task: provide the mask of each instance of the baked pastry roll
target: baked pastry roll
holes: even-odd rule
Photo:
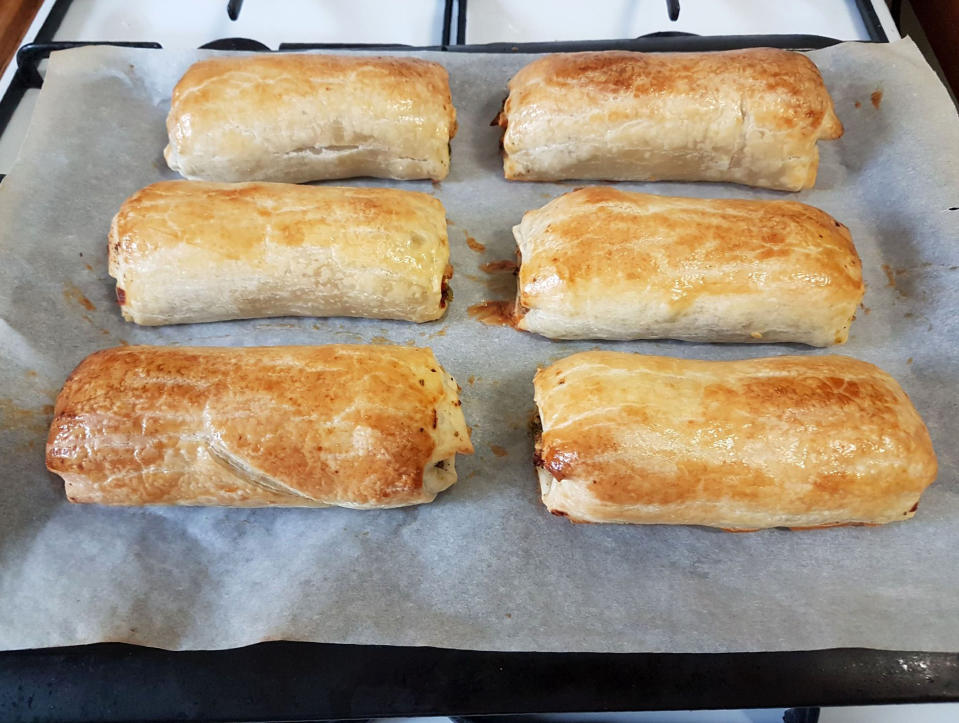
[[[449,143],[456,129],[447,71],[439,64],[413,58],[262,53],[205,60],[192,65],[174,88],[167,123],[169,142],[164,154],[170,168],[191,179],[218,181],[278,181],[295,182],[363,176],[399,179],[443,179],[448,175],[450,158]]]
[[[735,341],[796,342],[819,346],[845,342],[854,313],[864,294],[861,264],[847,228],[817,208],[790,201],[717,200],[669,197],[627,192],[608,187],[590,187],[566,194],[527,214],[513,230],[521,257],[514,322],[518,328],[556,339],[613,339],[670,338],[704,342]]]
[[[444,315],[448,293],[446,283],[451,274],[445,211],[440,201],[424,193],[382,188],[322,187],[263,183],[234,184],[174,181],[153,184],[131,196],[116,214],[109,235],[109,272],[117,281],[117,296],[125,320],[152,325],[277,316],[354,316],[426,322]]]
[[[841,356],[788,356],[727,362],[696,361],[616,352],[577,353],[537,372],[534,383],[542,430],[536,444],[536,462],[543,502],[551,512],[582,522],[600,522],[704,525],[740,531],[778,526],[801,527],[886,523],[913,517],[922,491],[936,478],[937,463],[926,427],[903,390],[890,376],[871,364]]]
[[[58,397],[46,451],[47,468],[64,479],[67,497],[74,502],[120,505],[188,505],[388,508],[428,502],[456,481],[455,454],[473,452],[454,380],[438,363],[431,349],[382,346],[220,348],[122,347],[100,351],[86,358],[70,375]]]
[[[542,56],[519,71],[509,83],[509,94],[497,122],[506,129],[503,139],[505,177],[512,180],[548,181],[564,179],[727,181],[754,186],[794,191],[814,186],[818,164],[817,140],[840,138],[843,129],[816,65],[804,55],[771,47],[707,53],[645,53],[622,51],[567,53]]]

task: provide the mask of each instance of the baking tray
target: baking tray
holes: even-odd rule
[[[959,699],[959,654],[936,654],[849,649],[781,653],[725,654],[571,654],[475,652],[433,648],[384,647],[277,642],[218,652],[174,652],[112,644],[0,654],[0,719],[120,721],[189,719],[198,720],[300,720],[402,716],[769,707],[952,701]]]
[[[408,715],[453,715],[510,713],[721,708],[959,701],[959,654],[846,649],[768,653],[685,654],[509,653],[421,648],[273,642],[233,650],[173,652],[122,644],[105,644],[0,653],[0,718],[21,719],[155,720],[176,718],[248,720],[275,719],[293,720]],[[838,41],[808,36],[648,38],[614,42],[443,47],[451,52],[537,52],[619,47],[647,50],[706,50],[762,45],[801,49],[824,47]],[[37,62],[55,48],[33,47],[30,62]],[[795,590],[799,596],[815,591]]]

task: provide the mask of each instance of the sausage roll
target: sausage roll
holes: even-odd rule
[[[820,347],[845,341],[855,311],[864,294],[861,264],[847,228],[817,208],[790,201],[718,200],[666,197],[621,191],[610,187],[591,187],[568,193],[527,214],[513,230],[521,260],[514,322],[518,328],[558,339],[600,338],[605,339],[668,338],[707,342],[730,341],[800,342]]]
[[[567,53],[542,56],[519,71],[509,83],[509,94],[497,122],[506,129],[503,139],[505,177],[514,180],[547,181],[565,179],[728,181],[754,186],[794,191],[814,186],[818,163],[817,140],[840,138],[843,129],[817,67],[804,54],[769,48],[702,53],[646,53],[619,51]]]
[[[117,281],[117,296],[124,318],[139,324],[152,325],[277,316],[354,316],[422,322],[437,319],[444,314],[448,293],[446,283],[451,273],[445,211],[440,201],[424,193],[382,188],[324,187],[263,183],[233,184],[181,181],[155,183],[131,196],[114,217],[109,236],[109,272]]]
[[[535,457],[543,501],[551,512],[581,522],[597,522],[704,525],[740,531],[778,526],[803,527],[885,523],[913,517],[922,491],[936,478],[937,463],[926,427],[903,390],[891,377],[871,364],[841,356],[779,357],[727,362],[696,361],[616,352],[587,352],[573,355],[537,372],[534,383],[541,424]]]
[[[218,181],[278,181],[295,182],[363,176],[399,179],[444,179],[449,172],[449,142],[457,130],[447,71],[437,63],[412,58],[261,53],[204,60],[193,65],[175,86],[167,122],[169,142],[164,154],[170,168],[191,179]]]
[[[70,375],[58,397],[46,450],[47,468],[64,479],[67,497],[74,502],[120,505],[190,505],[388,508],[428,502],[456,481],[454,455],[473,452],[454,380],[438,363],[431,349],[382,346],[334,346],[306,347],[215,348],[123,347],[100,351],[86,358]]]

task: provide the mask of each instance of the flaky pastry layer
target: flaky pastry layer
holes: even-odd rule
[[[136,346],[108,349],[89,356],[71,373],[57,399],[46,452],[47,469],[63,477],[70,501],[116,505],[194,505],[382,508],[428,502],[456,481],[454,455],[473,452],[454,380],[438,363],[430,348],[334,345],[309,347],[188,348]]]
[[[413,58],[349,56],[321,54],[258,53],[203,60],[190,67],[174,89],[167,124],[169,143],[164,152],[169,167],[189,179],[217,181],[275,181],[296,182],[364,176],[399,179],[443,179],[448,175],[450,159],[449,143],[456,131],[455,111],[451,100],[448,73],[440,64]]]
[[[540,209],[528,212],[513,230],[520,254],[515,315],[517,328],[558,339],[617,339],[668,338],[708,342],[797,342],[823,347],[844,342],[864,292],[861,264],[848,229],[826,213],[798,202],[667,197],[622,191],[611,187],[588,187],[558,197]]]
[[[706,53],[647,53],[615,51],[552,54],[536,59],[513,76],[499,122],[503,126],[504,170],[507,179],[539,181],[568,179],[722,181],[793,191],[814,186],[818,165],[817,140],[839,138],[843,129],[816,65],[804,55],[770,47]]]
[[[127,199],[113,220],[109,236],[109,272],[117,281],[117,295],[124,318],[139,324],[154,325],[279,316],[345,316],[396,319],[421,322],[437,319],[446,311],[446,282],[451,274],[445,212],[442,202],[425,193],[393,189],[261,183],[228,184],[193,181],[169,181],[152,184]]]
[[[912,518],[922,493],[936,478],[937,462],[926,427],[901,387],[887,374],[869,363],[842,356],[788,356],[727,362],[698,361],[616,352],[578,352],[539,371],[533,381],[542,430],[537,447],[537,464],[543,502],[550,511],[583,522],[707,525],[737,531],[781,526],[818,527],[846,524],[879,524]]]

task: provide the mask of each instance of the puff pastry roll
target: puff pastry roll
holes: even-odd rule
[[[278,181],[295,182],[363,176],[399,179],[444,179],[449,172],[449,142],[457,130],[447,71],[439,64],[413,58],[261,53],[204,60],[193,65],[175,86],[167,122],[169,142],[164,154],[170,168],[191,179],[218,181]]]
[[[309,347],[215,348],[123,347],[100,351],[86,358],[70,375],[58,397],[46,451],[47,468],[64,479],[67,497],[74,502],[120,505],[190,505],[388,508],[428,502],[456,481],[455,454],[473,452],[454,380],[439,364],[430,348],[337,345]]]
[[[841,356],[779,357],[727,362],[696,361],[616,352],[589,352],[572,355],[538,372],[533,383],[543,431],[536,444],[536,464],[544,503],[551,512],[582,522],[599,522],[704,525],[742,531],[776,526],[803,527],[885,523],[913,517],[922,491],[936,478],[937,463],[926,427],[903,390],[890,376],[871,364]]]
[[[506,129],[503,139],[505,177],[514,180],[546,181],[566,179],[721,181],[792,191],[814,186],[818,164],[817,140],[840,138],[843,129],[817,67],[804,54],[769,48],[702,53],[647,53],[616,51],[553,54],[539,58],[520,70],[509,83],[509,94],[497,122]]]
[[[668,338],[708,342],[735,341],[798,342],[819,346],[845,342],[855,310],[864,295],[861,264],[847,228],[819,209],[795,202],[677,198],[627,192],[608,187],[590,187],[566,194],[527,214],[513,230],[521,257],[514,322],[518,328],[557,339],[613,339]]]
[[[355,316],[424,322],[442,317],[447,302],[450,268],[445,211],[440,201],[424,193],[382,188],[323,187],[262,183],[235,184],[171,181],[153,184],[129,197],[114,218],[109,235],[109,272],[117,281],[117,296],[124,318],[139,324],[152,325],[277,316]]]

